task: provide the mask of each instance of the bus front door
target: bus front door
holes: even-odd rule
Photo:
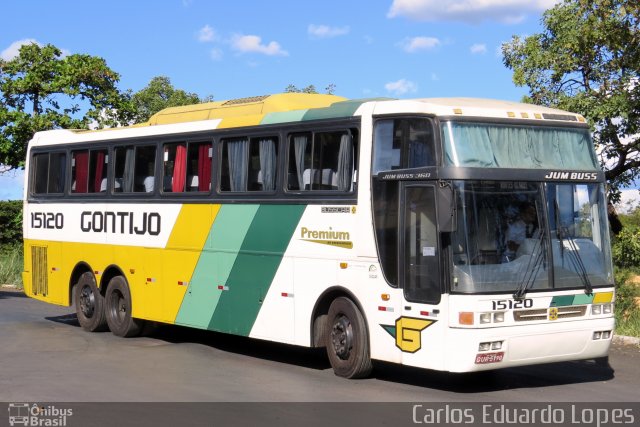
[[[410,365],[434,368],[444,362],[441,347],[444,337],[446,320],[441,310],[442,291],[441,256],[440,240],[437,226],[436,197],[435,185],[422,183],[403,182],[401,186],[401,222],[400,244],[401,274],[400,282],[404,293],[404,302],[400,322],[397,333],[401,334],[397,344],[403,352],[403,362]]]

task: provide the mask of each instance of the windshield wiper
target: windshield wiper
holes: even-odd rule
[[[546,255],[546,247],[542,244],[546,241],[547,235],[544,221],[537,221],[540,223],[539,232],[539,237],[533,248],[532,255],[528,262],[522,279],[512,297],[517,300],[524,298],[527,292],[533,285],[537,277]],[[537,203],[536,204],[536,212],[538,212]]]
[[[572,237],[570,235],[567,227],[562,226],[559,216],[559,208],[557,198],[554,202],[556,225],[556,233],[559,243],[562,261],[564,266],[564,243],[565,235],[569,247],[568,253],[570,254],[569,258],[571,262],[582,282],[585,289],[585,294],[589,295],[592,294],[592,286],[582,259],[579,253],[579,248]]]
[[[558,238],[561,246],[564,246],[563,240],[563,236],[566,235],[566,240],[569,246],[568,252],[571,256],[569,258],[572,264],[579,276],[585,289],[585,294],[589,295],[592,294],[592,286],[582,259],[579,253],[579,248],[573,238],[569,236],[568,229],[565,227],[560,227],[558,231]]]
[[[534,283],[543,264],[543,260],[545,255],[545,250],[543,243],[546,238],[546,232],[542,226],[539,228],[540,236],[533,248],[533,254],[527,263],[524,275],[513,295],[514,299],[519,300],[523,298]]]

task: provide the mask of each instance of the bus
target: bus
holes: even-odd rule
[[[351,100],[331,95],[287,93],[169,108],[154,115],[146,123],[120,128],[94,131],[55,130],[36,133],[28,146],[24,200],[24,287],[29,297],[64,306],[74,305],[80,325],[87,331],[109,330],[119,337],[139,336],[147,324],[174,324],[306,347],[324,347],[335,374],[349,379],[370,375],[373,360],[451,372],[468,372],[561,361],[607,358],[614,327],[614,286],[603,172],[599,169],[588,126],[581,115],[528,104],[465,98]]]

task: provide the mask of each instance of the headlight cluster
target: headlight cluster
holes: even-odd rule
[[[592,305],[592,315],[611,314],[613,311],[613,303],[607,303],[605,304],[596,304]]]
[[[483,342],[479,344],[479,346],[478,351],[482,352],[486,351],[497,350],[501,350],[502,348],[503,341],[495,341],[493,342]]]
[[[599,339],[607,340],[611,337],[611,333],[612,331],[608,330],[610,331],[597,331],[593,333],[593,340],[601,340]]]
[[[481,313],[479,317],[480,322],[481,324],[496,323],[500,323],[504,322],[505,314],[504,312],[495,312],[491,313]]]

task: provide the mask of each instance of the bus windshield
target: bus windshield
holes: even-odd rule
[[[593,286],[611,285],[613,280],[605,199],[602,184],[543,183],[491,181],[455,181],[458,229],[452,234],[453,262],[453,292],[471,293],[492,292],[514,292],[518,290],[543,290],[584,287],[587,291]]]
[[[598,164],[589,133],[588,128],[549,127],[450,121],[442,123],[442,131],[445,165],[459,167],[523,168],[528,169],[598,170]]]

